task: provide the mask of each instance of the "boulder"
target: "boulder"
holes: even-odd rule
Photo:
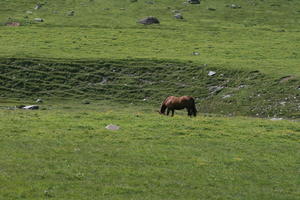
[[[111,124],[110,124],[105,127],[106,129],[116,131],[114,130],[118,130],[121,128],[119,126]]]
[[[144,25],[159,24],[160,23],[158,19],[156,17],[150,16],[148,17],[147,17],[138,21],[138,23],[144,24]]]
[[[44,22],[44,19],[40,18],[35,18],[34,21],[39,22]]]
[[[30,105],[22,107],[22,109],[31,110],[38,110],[39,108],[39,106],[35,105]]]
[[[188,3],[193,4],[200,4],[200,0],[187,0]]]
[[[217,73],[215,71],[209,71],[208,76],[213,76]]]
[[[183,16],[179,13],[178,13],[173,16],[177,19],[183,19]]]

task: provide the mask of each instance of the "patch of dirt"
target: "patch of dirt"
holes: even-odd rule
[[[22,25],[18,22],[10,22],[6,23],[6,26],[16,27]]]

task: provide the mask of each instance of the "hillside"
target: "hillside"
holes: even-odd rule
[[[43,6],[35,11],[36,1],[27,1],[0,1],[0,24],[15,21],[22,23],[20,27],[11,27],[1,26],[0,49],[1,57],[57,58],[80,59],[86,60],[93,59],[126,59],[130,58],[149,59],[162,59],[188,61],[192,61],[196,63],[205,63],[211,66],[239,69],[257,70],[275,76],[300,75],[299,58],[299,38],[300,2],[295,0],[274,0],[270,1],[252,0],[218,0],[214,1],[202,0],[201,5],[191,5],[182,0],[139,0],[133,3],[129,0],[70,0],[62,1],[58,0],[40,1]],[[157,17],[161,21],[160,25],[145,26],[135,23],[140,19],[151,15]],[[183,20],[174,19],[174,12],[179,12],[184,16]],[[227,5],[234,4],[242,7],[238,9],[234,9]],[[42,18],[45,22],[35,22],[34,18]],[[73,11],[72,16],[68,16]]]

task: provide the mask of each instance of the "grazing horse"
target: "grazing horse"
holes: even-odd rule
[[[166,109],[167,111],[167,115],[169,115],[169,112],[172,111],[172,115],[170,116],[174,116],[174,110],[180,110],[186,108],[189,116],[191,117],[192,115],[196,116],[197,114],[196,106],[195,105],[195,101],[193,97],[187,96],[177,97],[173,96],[169,96],[162,102],[159,114],[165,114]]]

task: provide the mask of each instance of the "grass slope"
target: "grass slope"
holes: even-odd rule
[[[1,45],[0,49],[1,57],[29,57],[77,59],[126,59],[130,58],[151,59],[175,59],[183,61],[192,61],[196,63],[205,63],[215,67],[224,67],[228,69],[236,69],[259,70],[272,76],[294,75],[299,77],[300,73],[299,62],[299,20],[300,2],[295,0],[275,0],[269,1],[251,0],[247,1],[237,0],[232,1],[224,0],[209,1],[205,0],[199,5],[183,4],[184,0],[160,0],[152,1],[140,0],[134,4],[129,1],[119,0],[110,1],[102,0],[71,0],[61,1],[57,0],[43,1],[44,6],[38,10],[34,10],[37,1],[16,1],[0,1],[0,23],[4,24],[9,21],[18,21],[22,23],[22,27],[10,27],[0,26],[1,33],[0,38]],[[136,23],[137,20],[150,15],[157,16],[161,21],[161,25],[145,26]],[[175,20],[173,10],[179,10],[184,16],[184,20]],[[226,6],[233,3],[243,7],[240,9],[233,9]],[[34,22],[35,17],[41,17],[46,20],[42,23]],[[68,12],[74,10],[75,16],[68,16]],[[215,7],[216,11],[211,11],[207,9]],[[193,52],[200,52],[198,56],[193,55]],[[33,11],[28,15],[27,11]]]
[[[206,113],[211,112],[229,115],[248,115],[260,117],[279,117],[300,118],[300,80],[290,77],[275,79],[271,76],[267,76],[257,71],[228,70],[201,65],[197,65],[171,61],[144,60],[107,60],[86,62],[70,60],[54,60],[8,59],[1,59],[0,64],[0,97],[5,98],[33,99],[38,98],[65,98],[99,100],[107,100],[136,103],[143,102],[157,107],[166,96],[173,95],[190,95],[195,97],[200,111]],[[216,75],[208,76],[209,70],[214,70]]]
[[[120,106],[107,102],[97,103],[89,105],[77,105],[69,102],[62,104],[44,104],[41,111],[0,110],[1,137],[0,142],[1,147],[0,158],[0,195],[1,199],[120,199],[247,199],[297,200],[299,196],[299,154],[300,128],[299,123],[288,121],[272,121],[259,119],[241,118],[223,118],[203,115],[196,118],[189,119],[181,112],[173,118],[157,115],[148,107]],[[103,127],[112,123],[121,126],[121,130],[114,132],[108,131]],[[13,102],[3,104],[9,107]]]

